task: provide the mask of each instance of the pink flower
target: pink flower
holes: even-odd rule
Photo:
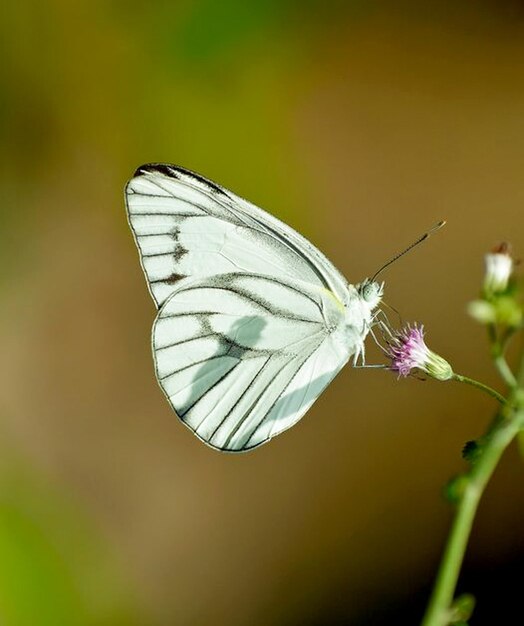
[[[415,324],[407,325],[393,335],[389,342],[387,351],[391,361],[391,369],[398,373],[399,377],[406,377],[411,374],[413,370],[420,370],[439,380],[449,380],[453,375],[452,368],[447,361],[429,349],[424,340],[424,326]]]

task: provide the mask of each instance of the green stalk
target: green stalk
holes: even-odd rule
[[[503,355],[499,355],[494,358],[494,363],[499,373],[506,384],[508,388],[512,388],[516,386],[517,381],[506,360]]]
[[[481,455],[475,462],[467,476],[467,481],[457,507],[452,526],[440,565],[433,592],[421,626],[447,626],[453,618],[452,605],[456,586],[471,530],[480,499],[503,453],[517,434],[524,426],[524,409],[514,413],[508,406],[505,414],[488,432],[483,441]],[[474,386],[485,387],[479,383]],[[462,381],[470,384],[469,379]]]
[[[480,382],[465,376],[458,374],[454,373],[452,379],[458,382],[465,383],[480,389],[494,398],[503,406],[507,404],[507,400],[500,393],[488,386]]]
[[[500,335],[495,324],[490,324],[488,327],[488,335],[490,342],[493,361],[497,370],[508,387],[509,388],[513,388],[517,383],[516,378],[508,364],[504,356],[509,340],[514,333],[514,329],[507,330],[502,337]]]
[[[517,372],[517,385],[521,387],[522,388],[524,388],[524,347],[522,348],[519,366]]]

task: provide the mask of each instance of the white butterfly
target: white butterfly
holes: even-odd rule
[[[153,328],[152,344],[157,380],[178,416],[199,438],[217,450],[246,451],[264,443],[296,423],[350,358],[364,357],[364,343],[383,293],[383,284],[367,279],[356,285],[349,284],[325,256],[297,232],[263,210],[197,174],[173,165],[150,164],[140,167],[125,188],[129,222],[137,244],[149,289],[159,309]]]

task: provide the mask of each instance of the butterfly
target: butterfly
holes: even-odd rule
[[[149,164],[139,167],[125,189],[127,213],[149,289],[158,310],[151,335],[156,379],[177,415],[202,441],[219,450],[237,452],[253,449],[296,424],[350,358],[364,360],[364,345],[383,295],[383,284],[370,279],[352,285],[312,243],[280,220],[215,183],[187,169],[167,164]]]

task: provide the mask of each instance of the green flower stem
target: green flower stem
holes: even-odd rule
[[[467,475],[467,482],[458,504],[433,591],[423,622],[421,626],[448,626],[452,617],[452,603],[459,574],[473,522],[481,496],[504,451],[524,425],[524,409],[514,413],[507,409],[499,422],[489,431],[484,440],[481,454]],[[485,387],[478,382],[475,386]],[[472,382],[468,379],[461,382]]]
[[[514,329],[508,330],[501,338],[495,324],[490,324],[488,327],[488,335],[492,350],[492,355],[495,366],[508,388],[512,388],[516,386],[517,382],[516,378],[508,364],[504,356],[507,345],[510,339],[514,333]]]
[[[503,406],[507,404],[507,400],[499,393],[495,390],[488,386],[480,382],[465,376],[458,374],[454,373],[452,379],[456,381],[468,384],[482,390],[497,400]]]
[[[516,387],[517,381],[512,371],[503,355],[499,355],[494,358],[494,363],[499,373],[506,384],[510,388]]]
[[[522,349],[519,367],[517,373],[517,383],[521,388],[524,387],[524,349]]]

